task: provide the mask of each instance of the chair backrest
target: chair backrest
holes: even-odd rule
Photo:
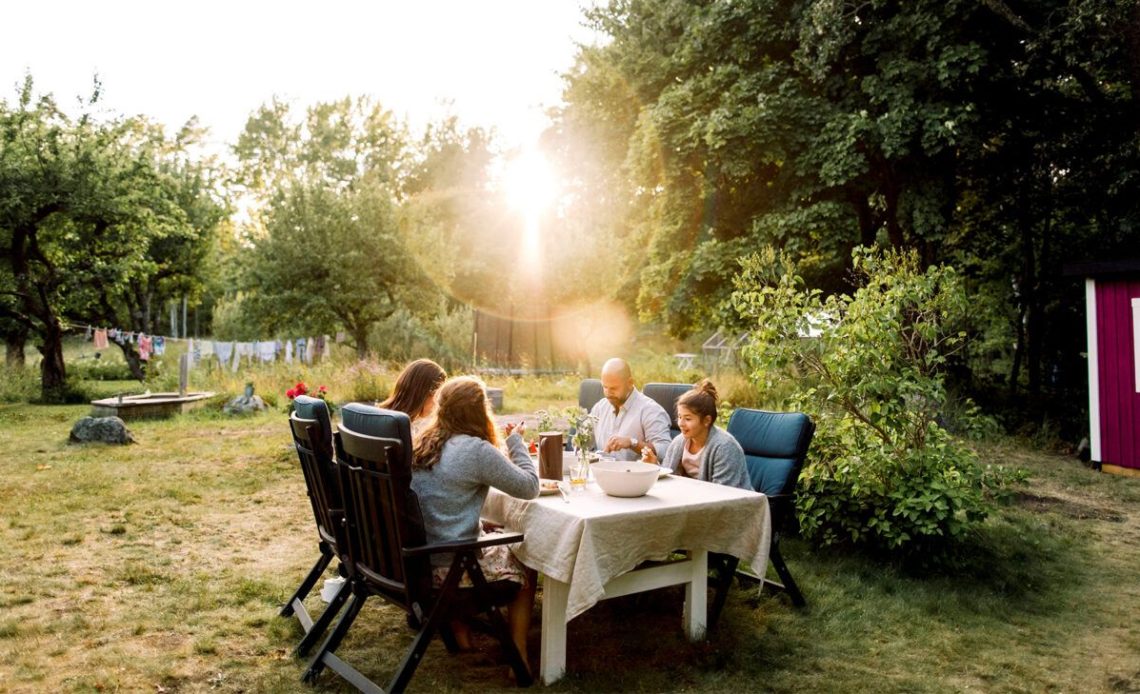
[[[682,395],[692,389],[692,384],[672,383],[647,383],[642,392],[659,404],[666,412],[670,421],[670,439],[675,438],[680,432],[677,421],[677,402]]]
[[[315,442],[322,430],[318,420],[302,418],[295,412],[290,415],[290,425],[295,447],[300,463],[318,531],[321,539],[330,544],[334,550],[338,550],[337,535],[337,528],[332,517],[333,513],[343,507],[333,461]]]
[[[757,491],[769,495],[793,493],[816,427],[809,417],[802,413],[780,413],[744,408],[733,411],[726,430],[737,439],[744,451],[752,486]]]
[[[378,593],[390,600],[406,607],[425,600],[430,590],[430,565],[426,557],[406,558],[402,552],[402,548],[423,545],[426,541],[418,500],[411,488],[410,424],[406,414],[357,404],[352,410],[343,407],[340,430],[335,436],[337,463],[345,507],[346,531],[351,569]],[[351,426],[360,426],[376,432],[394,431],[399,437],[376,436],[354,431]]]
[[[579,385],[578,401],[579,407],[586,409],[587,411],[591,410],[596,403],[603,399],[604,393],[600,379],[584,379]]]
[[[297,395],[293,402],[293,412],[297,414],[299,418],[307,420],[315,420],[319,428],[315,441],[318,445],[319,449],[331,458],[333,450],[333,436],[331,420],[328,405],[324,400],[304,395]]]
[[[410,470],[413,451],[410,419],[405,413],[360,403],[349,403],[340,408],[341,426],[359,434],[380,438],[396,439],[401,442],[404,461]]]

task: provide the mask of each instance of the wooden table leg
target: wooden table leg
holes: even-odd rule
[[[569,584],[554,579],[548,575],[544,575],[543,584],[539,677],[543,684],[550,684],[562,677],[566,666],[566,645],[567,623],[566,614],[569,592]]]
[[[696,550],[691,552],[691,558],[690,562],[692,573],[691,580],[685,584],[685,600],[683,612],[683,627],[687,636],[690,641],[696,641],[704,638],[706,630],[707,616],[707,600],[708,552],[704,550]]]

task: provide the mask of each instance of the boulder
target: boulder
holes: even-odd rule
[[[118,444],[127,444],[134,443],[135,439],[127,428],[123,420],[116,416],[102,417],[87,416],[76,422],[70,433],[69,442],[76,443],[99,442]]]
[[[232,399],[224,406],[223,411],[228,414],[235,415],[240,415],[249,414],[267,409],[267,406],[261,397],[253,394],[243,394]]]

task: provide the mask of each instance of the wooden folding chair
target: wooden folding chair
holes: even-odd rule
[[[337,534],[343,515],[343,506],[330,453],[331,447],[323,445],[328,419],[303,419],[295,412],[290,415],[290,426],[314,517],[317,533],[319,557],[300,585],[282,609],[280,615],[285,617],[296,615],[306,633],[294,651],[297,656],[305,656],[322,636],[350,594],[346,581],[317,620],[312,619],[303,602],[324,573],[332,559],[340,557],[342,575],[344,560]]]
[[[512,597],[508,583],[488,584],[477,561],[481,547],[520,542],[524,537],[517,532],[491,536],[476,540],[426,544],[417,498],[410,487],[409,440],[364,435],[346,429],[343,423],[335,438],[336,462],[345,510],[344,534],[349,556],[347,567],[351,596],[341,616],[301,679],[313,684],[326,666],[364,692],[385,691],[335,654],[368,597],[378,597],[406,611],[412,622],[420,627],[387,689],[395,693],[405,689],[434,634],[438,631],[449,651],[455,652],[458,647],[448,621],[462,607],[485,613],[521,686],[527,686],[534,680],[511,638],[508,627],[497,607]],[[448,575],[440,588],[432,588],[431,555],[452,554]],[[460,590],[458,585],[465,572],[474,587]],[[381,411],[395,420],[407,417],[401,413]],[[407,431],[406,420],[397,430]]]

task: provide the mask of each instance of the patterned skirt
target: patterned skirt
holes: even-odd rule
[[[507,545],[495,545],[483,548],[479,563],[486,580],[490,583],[502,580],[507,580],[527,587],[527,573],[523,564],[516,558]],[[451,566],[433,566],[433,586],[437,588],[442,587]],[[465,571],[460,579],[459,588],[470,588],[473,584]]]

